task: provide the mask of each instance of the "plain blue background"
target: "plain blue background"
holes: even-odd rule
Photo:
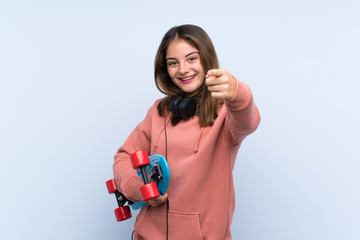
[[[105,181],[112,177],[112,166],[114,154],[156,99],[162,97],[153,83],[153,62],[157,48],[165,32],[173,26],[188,23],[199,25],[206,30],[214,42],[222,68],[226,69],[250,86],[262,116],[260,128],[245,140],[240,150],[234,172],[236,188],[236,208],[232,225],[233,239],[252,240],[311,240],[360,239],[360,167],[359,142],[360,102],[358,93],[360,85],[360,1],[320,1],[247,0],[243,1],[109,1],[40,1],[3,0],[0,4],[0,162],[0,238],[9,240],[30,239],[130,239],[135,218],[118,224],[113,214],[116,204],[114,196],[107,194]]]

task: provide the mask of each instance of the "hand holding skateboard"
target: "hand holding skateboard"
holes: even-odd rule
[[[168,196],[168,195],[166,192],[165,194],[153,199],[146,201],[147,204],[153,207],[157,207],[167,202]]]

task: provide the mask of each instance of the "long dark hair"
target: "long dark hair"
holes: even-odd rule
[[[178,86],[174,84],[169,75],[167,70],[166,57],[167,50],[171,42],[176,39],[183,39],[192,46],[198,49],[200,55],[200,59],[205,75],[209,69],[218,69],[219,65],[215,49],[210,38],[202,28],[194,25],[183,25],[179,26],[175,26],[168,31],[163,38],[158,49],[155,59],[155,83],[160,92],[161,92],[167,96],[158,104],[158,112],[160,116],[164,116],[169,109],[169,104],[174,97],[181,96],[194,98],[197,102],[197,114],[199,117],[199,122],[200,126],[209,126],[213,125],[214,121],[217,117],[217,111],[220,100],[212,97],[210,92],[208,91],[204,81],[197,91],[190,93],[183,92]],[[171,122],[174,126],[182,119],[172,116]]]

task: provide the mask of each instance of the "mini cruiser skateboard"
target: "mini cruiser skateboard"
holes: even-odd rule
[[[106,184],[109,194],[114,193],[119,207],[114,210],[117,221],[122,221],[128,219],[132,217],[130,207],[134,210],[140,209],[145,206],[147,206],[146,201],[150,200],[166,193],[169,183],[170,177],[170,173],[168,165],[166,160],[163,156],[159,155],[148,156],[148,153],[145,151],[139,151],[131,154],[130,157],[133,168],[137,170],[138,175],[143,179],[144,185],[139,188],[143,201],[139,202],[133,202],[129,200],[119,191],[115,181],[115,179],[108,180]],[[124,204],[128,203],[128,205]]]

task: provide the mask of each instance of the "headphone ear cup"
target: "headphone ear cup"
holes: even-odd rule
[[[194,99],[190,98],[185,98],[181,96],[178,96],[171,100],[169,107],[171,112],[172,112],[175,117],[179,117],[182,119],[186,120],[195,115],[196,111],[196,102]]]
[[[196,111],[196,104],[194,100],[190,98],[185,98],[179,103],[179,107],[178,110],[182,119],[186,120],[190,118],[195,115]]]
[[[183,99],[183,97],[182,96],[178,96],[171,100],[170,105],[169,107],[171,112],[172,112],[174,116],[180,116],[180,114],[178,108],[179,104]]]

